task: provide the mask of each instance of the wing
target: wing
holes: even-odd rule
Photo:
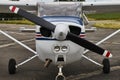
[[[91,13],[95,12],[99,13],[100,12],[114,12],[118,11],[116,12],[120,11],[120,2],[114,2],[116,1],[112,2],[83,2],[83,10],[86,12],[90,13],[93,12]],[[0,5],[0,13],[9,13],[10,11],[8,9],[9,6],[12,5],[16,6],[28,11],[36,11],[37,9],[37,4],[40,2],[33,1],[29,0],[31,1],[23,0],[25,1],[4,1],[2,2],[1,0]],[[52,4],[57,4],[55,3],[63,4],[67,4],[65,5],[72,4],[77,4],[81,2],[52,2]]]
[[[97,13],[110,12],[120,12],[120,1],[116,1],[112,2],[114,1],[110,2],[106,2],[102,1],[103,2],[83,2],[83,11],[87,13]]]
[[[0,4],[0,13],[10,13],[10,10],[8,9],[10,5],[14,5],[22,8],[23,9],[27,10],[28,11],[36,11],[37,9],[37,5],[36,7],[37,3],[36,1],[32,2],[34,1],[29,1],[25,0],[27,1],[23,0],[25,1],[1,1]]]

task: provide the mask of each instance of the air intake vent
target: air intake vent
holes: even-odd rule
[[[60,62],[64,61],[64,59],[63,55],[59,55],[57,61]]]

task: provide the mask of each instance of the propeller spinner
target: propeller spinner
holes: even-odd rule
[[[84,39],[83,39],[72,33],[68,32],[66,38],[68,40],[70,40],[75,43],[83,47],[92,51],[96,53],[104,56],[109,58],[113,56],[112,55],[109,51],[105,50],[98,46]],[[11,11],[21,16],[22,16],[27,19],[34,23],[43,27],[53,32],[55,31],[56,27],[56,26],[49,22],[37,16],[27,12],[24,10],[14,6],[11,6],[9,7]]]

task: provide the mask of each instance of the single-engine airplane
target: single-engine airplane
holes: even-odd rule
[[[65,76],[63,74],[62,70],[63,66],[76,61],[80,60],[81,57],[83,57],[92,62],[102,67],[104,73],[109,73],[110,71],[110,63],[108,58],[112,58],[112,54],[108,51],[86,40],[85,39],[85,24],[89,23],[88,22],[87,18],[84,13],[83,8],[90,7],[101,7],[106,5],[106,7],[117,6],[119,6],[120,3],[97,3],[75,2],[53,2],[49,3],[37,2],[24,2],[20,3],[19,1],[11,2],[2,4],[3,7],[1,8],[6,8],[9,6],[10,11],[24,17],[25,18],[31,21],[37,25],[36,28],[36,41],[35,39],[36,45],[36,51],[35,51],[26,45],[22,43],[16,39],[4,32],[5,31],[0,30],[0,32],[14,41],[30,51],[35,54],[35,55],[24,61],[19,64],[16,64],[16,60],[12,58],[12,59],[9,60],[9,63],[8,68],[9,74],[15,74],[18,67],[28,62],[36,57],[37,57],[44,62],[45,62],[44,66],[47,67],[51,64],[58,66],[59,70],[58,74],[55,79],[56,80],[65,80]],[[88,50],[84,52],[84,48],[88,49],[96,53],[104,56],[103,64],[98,63],[96,62],[84,55]],[[31,10],[36,10],[37,12],[37,16],[28,12]],[[7,8],[6,11],[8,11]],[[13,5],[15,6],[10,6]]]

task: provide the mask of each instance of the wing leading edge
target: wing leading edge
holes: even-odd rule
[[[37,11],[38,5],[38,3],[42,3],[46,5],[49,4],[54,5],[59,4],[68,5],[77,4],[81,4],[82,3],[83,7],[83,10],[86,12],[93,12],[97,13],[106,12],[120,12],[120,0],[119,2],[115,1],[113,2],[51,2],[47,3],[46,1],[46,3],[33,1],[29,0],[31,1],[27,0],[29,1],[25,0],[27,1],[8,1],[0,2],[0,13],[9,13],[10,11],[9,12],[8,7],[11,5],[16,6],[28,11]]]
[[[84,2],[83,5],[83,11],[87,13],[99,13],[112,12],[120,12],[120,1],[118,2],[119,1],[110,2],[106,2],[102,1],[104,2]]]

